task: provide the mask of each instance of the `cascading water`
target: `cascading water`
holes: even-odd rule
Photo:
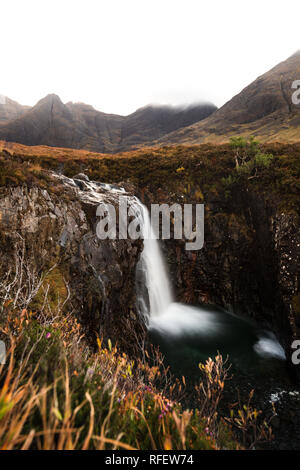
[[[225,357],[228,353],[232,362],[236,357],[240,365],[245,357],[248,363],[254,363],[256,357],[285,359],[284,351],[272,333],[259,330],[249,322],[216,308],[208,308],[194,307],[174,302],[170,283],[163,256],[151,225],[149,214],[147,209],[137,198],[126,193],[122,187],[90,181],[85,177],[71,179],[61,175],[55,175],[66,184],[75,188],[80,194],[80,198],[89,202],[105,204],[108,202],[117,203],[117,198],[126,198],[129,209],[128,215],[134,217],[144,243],[144,248],[137,266],[136,277],[137,299],[137,308],[140,314],[145,320],[152,338],[157,339],[170,364],[175,362],[175,368],[181,366],[184,374],[198,364],[199,360],[204,360],[220,351]],[[109,301],[102,278],[95,274],[99,281],[99,286],[107,300],[104,309]],[[127,223],[127,212],[125,215]]]
[[[194,307],[174,302],[167,270],[159,244],[154,235],[147,208],[136,198],[117,185],[89,181],[85,176],[73,179],[54,174],[63,183],[75,189],[82,201],[94,204],[103,204],[112,203],[115,207],[121,199],[126,199],[130,211],[129,215],[135,218],[144,242],[144,248],[137,266],[136,277],[137,309],[146,322],[148,327],[150,340],[158,345],[173,373],[179,377],[184,376],[188,378],[190,383],[199,383],[199,371],[198,364],[220,352],[224,358],[228,355],[232,367],[233,377],[230,390],[240,386],[240,378],[243,392],[248,387],[254,388],[259,381],[262,390],[266,390],[265,394],[269,402],[280,402],[281,409],[287,396],[290,404],[291,397],[295,397],[295,406],[299,404],[299,392],[287,387],[284,352],[273,333],[259,329],[249,322],[214,307]],[[102,306],[102,315],[107,315],[109,311],[109,294],[106,289],[105,278],[94,269],[95,278],[99,280],[99,288],[104,299]],[[63,232],[60,242],[63,247],[67,243],[68,233]],[[276,387],[270,386],[268,378],[276,379]]]
[[[172,293],[168,276],[163,257],[159,245],[152,228],[147,208],[136,199],[138,208],[136,212],[140,224],[142,236],[144,240],[144,248],[139,262],[137,268],[139,274],[139,278],[144,282],[146,289],[140,289],[144,292],[138,294],[141,309],[143,310],[143,315],[149,319],[161,315],[169,306],[173,302]],[[145,300],[145,293],[147,297]]]
[[[132,204],[135,216],[138,220],[144,244],[144,248],[139,262],[137,266],[137,289],[138,309],[141,315],[145,318],[152,337],[157,340],[166,355],[175,358],[175,364],[186,362],[183,356],[185,351],[191,361],[196,363],[219,351],[225,355],[229,354],[232,361],[236,357],[240,363],[244,360],[248,363],[254,363],[257,357],[285,359],[284,351],[274,336],[268,332],[262,332],[254,325],[247,321],[227,312],[213,308],[194,307],[174,302],[170,283],[161,250],[152,228],[148,210],[136,197]]]

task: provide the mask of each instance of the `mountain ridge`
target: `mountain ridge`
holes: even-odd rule
[[[281,142],[296,142],[300,140],[300,105],[293,104],[292,97],[295,90],[292,86],[293,82],[300,79],[300,49],[288,58],[258,77],[219,109],[214,105],[206,102],[184,106],[176,106],[149,104],[126,116],[105,113],[97,110],[90,105],[78,102],[63,103],[57,94],[50,94],[43,98],[34,106],[29,109],[7,98],[7,106],[0,105],[0,139],[31,146],[43,145],[62,148],[79,149],[101,153],[117,153],[147,147],[182,144],[193,145],[204,143],[220,144],[228,141],[232,136],[239,135],[247,136],[254,135],[264,143]]]
[[[300,79],[300,50],[286,60],[281,62],[267,72],[256,79],[210,116],[200,122],[174,132],[161,138],[157,143],[161,145],[180,143],[188,144],[209,143],[222,143],[228,140],[232,135],[255,135],[265,142],[284,141],[300,141],[300,106],[293,105],[292,98],[293,91],[292,86],[293,81]]]
[[[3,95],[0,95],[0,123],[15,119],[19,117],[27,111],[30,107],[22,105],[15,101]]]
[[[38,101],[36,105],[16,115],[16,119],[1,120],[0,125],[0,139],[27,145],[42,145],[90,150],[95,152],[114,153],[131,149],[141,145],[146,145],[172,131],[203,119],[216,110],[216,106],[210,103],[197,104],[184,107],[180,106],[176,107],[164,105],[148,105],[127,116],[103,113],[84,103],[77,103],[69,102],[64,104],[57,94],[50,94]]]

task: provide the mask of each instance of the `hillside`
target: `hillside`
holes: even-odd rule
[[[14,142],[31,146],[45,146],[75,149],[84,149],[91,152],[116,153],[154,145],[159,146],[164,145],[183,144],[192,145],[202,143],[225,143],[234,135],[256,136],[264,143],[279,142],[299,142],[300,122],[300,106],[292,103],[292,83],[300,78],[300,51],[286,60],[258,78],[219,109],[209,103],[196,104],[188,107],[156,106],[146,106],[127,116],[122,116],[99,112],[92,107],[83,103],[63,103],[57,95],[48,95],[31,108],[25,107],[7,98],[5,104],[0,105],[0,139],[9,142]]]
[[[18,118],[24,114],[29,108],[28,106],[23,106],[16,102],[4,96],[0,95],[0,124],[2,123],[6,123],[12,120],[14,120]]]
[[[79,149],[85,149],[95,152],[113,153],[134,148],[139,145],[146,145],[160,138],[164,135],[180,128],[191,124],[205,118],[215,111],[216,107],[211,104],[200,104],[185,108],[164,106],[147,106],[126,117],[117,115],[103,113],[96,110],[91,106],[81,103],[63,103],[57,95],[52,94],[42,99],[33,107],[25,110],[18,104],[8,100],[9,106],[3,106],[3,116],[2,123],[0,113],[0,139],[32,146],[41,145]]]
[[[264,142],[295,142],[300,140],[300,106],[292,104],[292,95],[294,91],[291,84],[300,77],[300,51],[286,60],[258,78],[213,114],[204,120],[169,134],[161,139],[159,143],[164,145],[177,143],[194,144],[205,142],[221,143],[227,141],[232,135],[254,135]]]

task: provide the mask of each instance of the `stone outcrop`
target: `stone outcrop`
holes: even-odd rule
[[[81,178],[73,180],[51,175],[50,189],[22,186],[11,188],[1,188],[0,199],[0,213],[1,257],[2,265],[10,266],[13,262],[15,248],[21,237],[25,240],[26,251],[40,273],[57,266],[57,282],[66,281],[70,290],[70,300],[68,307],[72,306],[74,313],[85,327],[90,339],[100,335],[129,352],[135,350],[139,339],[143,336],[144,328],[137,314],[135,304],[135,268],[143,245],[140,241],[122,240],[99,240],[96,235],[96,209],[100,202],[118,204],[118,193],[100,185],[92,190],[88,182]]]
[[[164,243],[164,248],[169,264],[178,300],[194,304],[205,303],[214,303],[236,313],[253,319],[259,326],[272,329],[285,349],[288,359],[292,356],[291,345],[293,340],[300,337],[299,279],[300,251],[299,215],[295,211],[285,212],[277,208],[278,201],[266,201],[264,197],[256,193],[246,192],[242,194],[236,194],[230,202],[219,199],[213,193],[207,196],[205,215],[205,241],[203,249],[199,251],[186,251],[184,242],[171,240]]]
[[[52,174],[48,188],[20,186],[0,189],[0,226],[2,259],[11,263],[14,246],[20,234],[25,240],[27,249],[31,252],[40,271],[46,270],[57,263],[61,275],[69,284],[74,314],[78,315],[91,337],[100,334],[118,344],[128,351],[136,348],[145,331],[136,310],[135,270],[143,245],[142,241],[122,240],[99,240],[96,235],[96,209],[100,201],[117,205],[120,189],[118,185],[111,186],[101,183],[91,184],[85,175],[79,174],[72,179]],[[185,251],[185,241],[177,240],[164,241],[163,247],[168,263],[177,300],[192,304],[214,303],[241,315],[251,318],[260,326],[272,329],[285,349],[287,357],[291,357],[292,340],[300,337],[299,273],[300,259],[299,215],[296,210],[281,210],[279,196],[266,197],[263,193],[245,188],[232,194],[228,200],[215,192],[205,193],[205,243],[202,251]],[[129,193],[138,195],[149,206],[152,202],[169,203],[182,201],[183,194],[170,196],[163,192],[155,194],[148,189],[142,191],[129,184],[125,187]]]

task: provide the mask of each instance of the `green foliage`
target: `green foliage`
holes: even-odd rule
[[[221,448],[217,436],[213,434],[203,415],[197,409],[193,411],[183,410],[180,404],[154,387],[153,378],[159,373],[159,369],[140,362],[136,364],[111,345],[108,349],[103,349],[100,342],[98,354],[90,354],[75,365],[73,352],[68,355],[62,343],[59,332],[52,329],[45,330],[33,320],[22,327],[15,352],[9,352],[9,366],[12,370],[0,369],[1,380],[6,379],[6,386],[1,390],[0,384],[0,448],[17,449],[26,447],[32,449],[125,449],[178,449],[211,450]],[[220,430],[220,444],[226,448],[234,448],[238,446],[229,428],[222,423]],[[45,365],[53,370],[51,374],[42,369]],[[141,381],[141,377],[150,380],[150,386]],[[15,423],[24,417],[21,424],[18,428]],[[16,429],[22,431],[21,437],[16,433]],[[19,396],[23,396],[23,401],[17,402]],[[11,379],[14,384],[10,386]]]
[[[222,184],[226,187],[230,187],[236,183],[238,179],[235,175],[230,174],[226,177],[223,177],[221,180]]]
[[[258,153],[259,149],[259,142],[252,136],[248,139],[238,136],[236,137],[232,137],[230,140],[230,144],[232,149],[238,152],[239,152],[240,156],[245,156],[250,159],[252,158]]]
[[[74,321],[66,322],[65,314],[60,311],[52,312],[52,318],[44,312],[42,316],[25,309],[20,313],[10,300],[1,305],[4,313],[0,328],[13,345],[8,351],[7,364],[0,368],[0,449],[113,449],[203,449],[236,448],[238,445],[229,428],[220,423],[220,441],[218,422],[212,428],[205,414],[197,409],[192,411],[184,410],[179,401],[183,391],[183,382],[173,379],[164,367],[160,354],[155,349],[151,355],[152,364],[138,358],[134,360],[123,353],[108,339],[106,348],[101,338],[97,339],[98,351],[91,350],[83,340],[82,333]]]
[[[259,152],[255,155],[255,165],[260,168],[269,168],[271,164],[274,159],[274,156],[271,154],[266,154]]]
[[[222,178],[221,180],[225,193],[226,200],[230,198],[234,189],[241,191],[245,190],[250,183],[248,182],[258,178],[263,181],[260,186],[260,190],[270,190],[270,183],[274,173],[275,163],[278,161],[271,152],[266,153],[261,150],[261,146],[258,141],[251,137],[248,139],[241,137],[233,137],[230,141],[230,146],[234,156],[235,168],[228,176]]]
[[[251,137],[248,139],[241,137],[232,137],[230,140],[230,145],[234,153],[235,162],[236,166],[236,169],[238,169],[242,166],[246,165],[253,160],[259,151],[259,142],[254,139],[254,137]]]
[[[37,368],[37,379],[41,386],[43,382],[54,380],[56,372],[64,356],[63,346],[60,337],[60,332],[51,326],[43,327],[37,320],[31,319],[24,328],[22,335],[16,349],[17,357],[21,357],[21,353],[27,345],[34,346],[30,358],[29,370],[33,372],[34,368]]]

